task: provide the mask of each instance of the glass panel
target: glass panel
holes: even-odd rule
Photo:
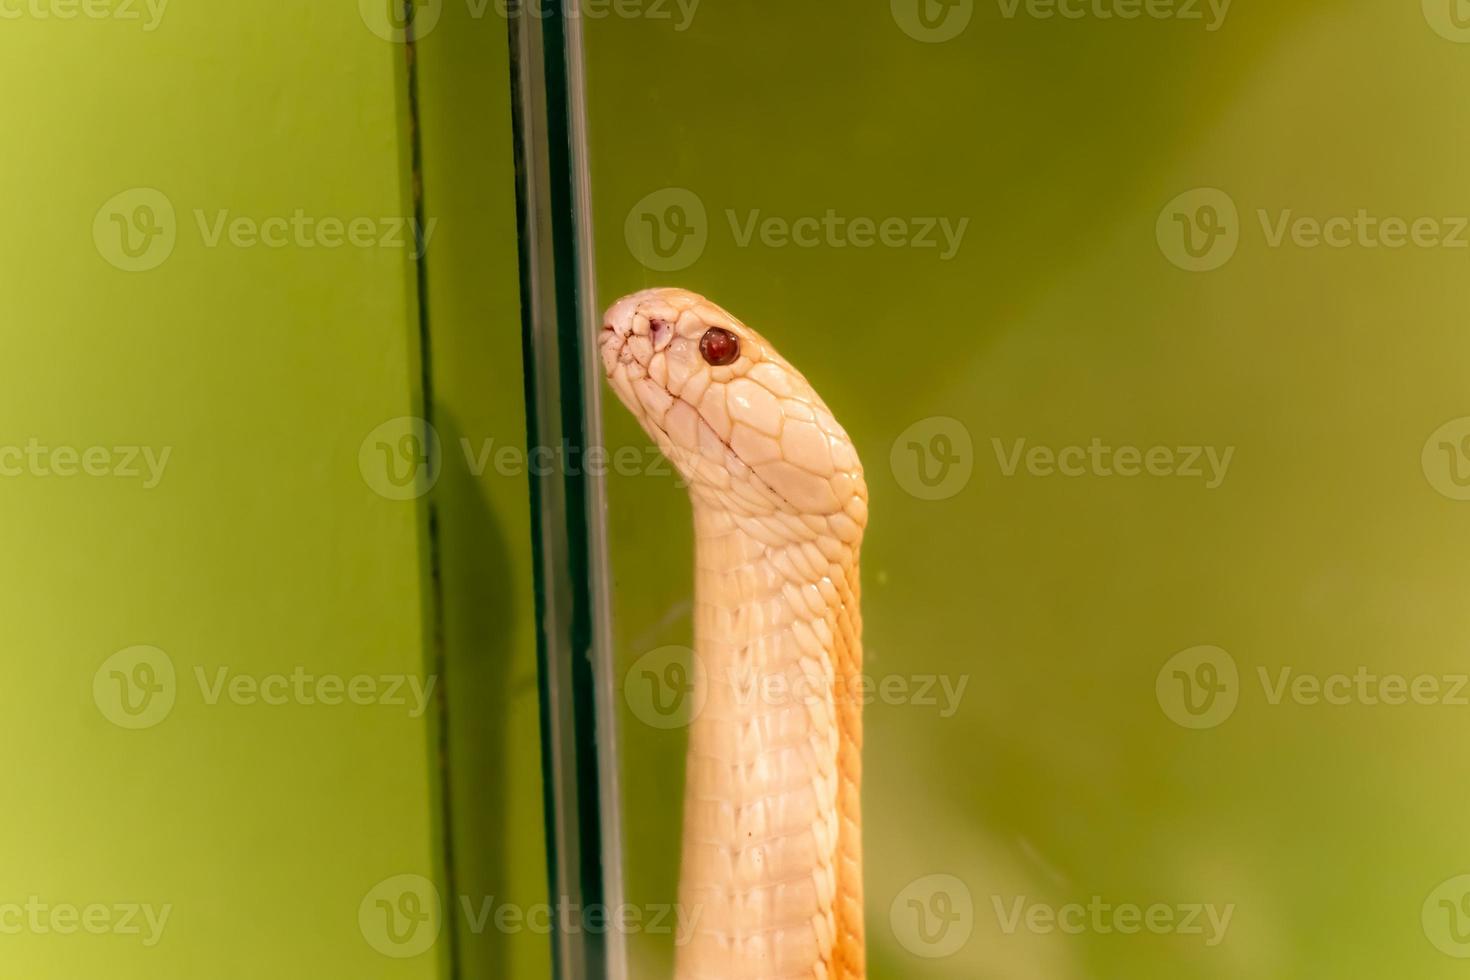
[[[1453,976],[1466,952],[1463,797],[1443,749],[1470,738],[1470,714],[1451,705],[1463,678],[1469,491],[1465,245],[1470,32],[1453,3],[1353,4],[1282,0],[1270,4],[898,0],[847,11],[802,4],[625,4],[586,24],[599,293],[605,301],[650,285],[680,285],[706,295],[765,334],[812,381],[852,436],[866,465],[872,520],[862,553],[867,677],[864,824],[868,954],[871,977],[1114,977]],[[688,500],[627,410],[608,404],[608,448],[633,453],[608,479],[629,897],[645,923],[628,937],[633,976],[668,976],[678,933],[648,924],[677,895],[686,732],[673,708],[690,675],[693,545]]]
[[[231,4],[37,2],[0,5],[0,177],[8,233],[0,242],[0,322],[8,370],[0,392],[0,611],[5,627],[0,709],[0,976],[47,980],[537,977],[551,972],[524,389],[522,374],[507,24],[477,4],[350,2],[274,11]]]
[[[416,111],[426,223],[435,222],[422,267],[434,425],[444,450],[444,465],[433,494],[439,563],[437,578],[447,726],[443,736],[449,786],[443,802],[450,847],[451,912],[445,918],[457,950],[456,977],[549,977],[552,952],[540,912],[548,903],[530,501],[517,256],[514,154],[510,91],[510,52],[503,20],[477,18],[468,4],[445,4],[437,10],[415,45]]]
[[[0,242],[0,318],[8,369],[0,393],[0,541],[5,684],[0,685],[3,804],[0,861],[0,974],[33,980],[376,976],[432,980],[451,975],[445,842],[440,819],[442,680],[434,651],[425,491],[437,461],[424,439],[412,219],[403,46],[386,42],[357,3],[280,16],[241,4],[41,4],[0,10],[0,174],[8,232]]]

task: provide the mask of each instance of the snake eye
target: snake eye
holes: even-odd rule
[[[738,338],[728,330],[718,327],[710,327],[702,336],[699,343],[699,351],[706,362],[714,366],[723,366],[731,363],[739,356],[740,346]]]

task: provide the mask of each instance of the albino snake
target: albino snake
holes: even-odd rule
[[[677,289],[648,289],[617,301],[606,314],[599,344],[611,385],[690,486],[696,539],[695,704],[703,704],[689,728],[679,902],[694,928],[675,955],[679,980],[862,978],[865,972],[859,792],[861,770],[859,549],[867,517],[867,490],[852,442],[804,377],[754,331],[700,295]]]

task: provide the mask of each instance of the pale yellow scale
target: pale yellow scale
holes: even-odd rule
[[[808,382],[757,333],[699,295],[676,289],[649,289],[621,299],[607,311],[600,348],[612,387],[689,483],[696,532],[695,643],[700,711],[690,723],[679,893],[680,912],[694,926],[675,956],[679,980],[862,978],[865,973],[859,794],[861,770],[859,550],[867,518],[867,491],[860,462],[849,438]]]

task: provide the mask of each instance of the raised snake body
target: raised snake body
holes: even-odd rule
[[[808,382],[757,333],[700,295],[677,289],[648,289],[621,299],[605,315],[600,350],[613,388],[689,484],[696,533],[695,704],[703,706],[690,722],[679,893],[681,912],[694,926],[675,954],[678,980],[861,978],[865,973],[859,793],[861,770],[859,551],[867,516],[867,489],[853,444]]]

